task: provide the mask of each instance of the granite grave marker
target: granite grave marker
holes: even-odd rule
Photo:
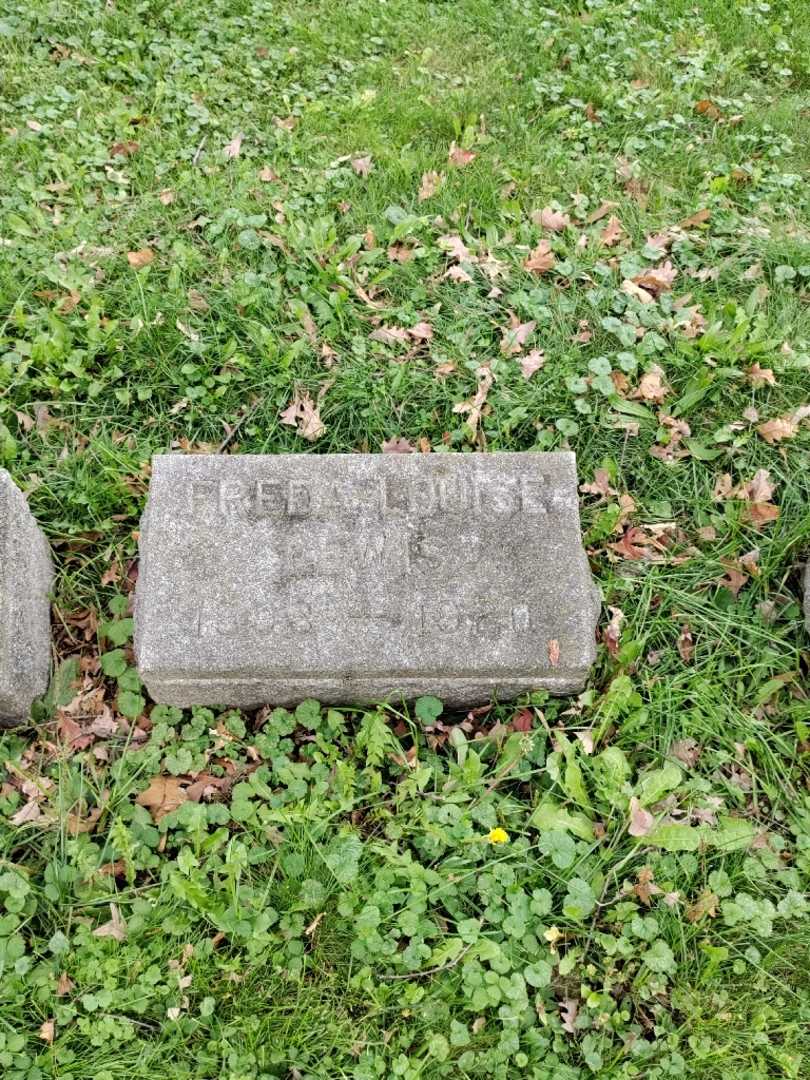
[[[156,456],[140,538],[140,564],[135,611],[135,648],[140,674],[155,701],[181,706],[212,704],[252,707],[263,703],[291,704],[311,696],[325,702],[355,703],[432,694],[455,706],[542,688],[558,694],[581,690],[595,655],[594,631],[600,605],[581,540],[573,453],[498,453],[492,454]]]
[[[47,690],[50,665],[50,611],[49,594],[53,573],[49,546],[33,517],[22,493],[5,470],[0,469],[0,728],[24,721],[29,717],[32,701]]]

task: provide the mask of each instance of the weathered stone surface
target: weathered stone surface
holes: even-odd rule
[[[50,611],[49,594],[53,573],[49,546],[28,508],[25,498],[6,471],[0,469],[0,726],[9,726],[29,719],[32,701],[47,690],[50,662]]]
[[[463,705],[540,688],[564,694],[581,688],[594,657],[599,599],[581,542],[574,454],[567,453],[409,455],[158,456],[154,459],[148,506],[142,523],[135,617],[136,658],[142,677],[155,701],[177,705],[216,704],[249,707],[263,703],[288,704],[310,697],[343,704],[434,694],[450,704]]]
[[[804,605],[805,625],[808,631],[810,631],[810,560],[805,566],[804,585]]]

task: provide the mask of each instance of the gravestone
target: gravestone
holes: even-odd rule
[[[29,718],[32,701],[47,690],[50,665],[50,610],[49,595],[53,573],[49,546],[28,508],[25,498],[5,470],[0,469],[0,728],[22,722]]]
[[[804,585],[804,605],[805,625],[807,630],[810,631],[810,560],[805,566]]]
[[[147,510],[142,521],[135,615],[136,658],[142,678],[155,701],[179,706],[291,704],[306,698],[345,704],[433,695],[456,707],[542,688],[560,694],[581,690],[595,655],[595,629],[600,603],[581,540],[573,453],[498,453],[490,454],[203,456],[164,455],[154,458]]]

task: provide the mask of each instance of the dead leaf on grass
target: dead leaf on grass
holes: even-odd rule
[[[119,942],[125,941],[127,937],[127,925],[115,903],[110,903],[111,919],[106,923],[98,927],[92,932],[93,936],[102,938],[109,937]]]
[[[609,219],[607,224],[600,234],[600,239],[603,244],[608,247],[614,246],[625,237],[625,233],[620,220],[613,214]]]
[[[227,159],[232,159],[236,158],[240,155],[244,134],[240,132],[229,142],[224,146],[223,150],[224,154]]]
[[[444,179],[444,175],[434,171],[427,171],[422,176],[420,186],[418,193],[418,200],[422,202],[434,196]]]
[[[155,257],[155,253],[151,248],[147,247],[136,251],[131,251],[127,253],[127,259],[130,266],[135,269],[140,269],[152,263]]]
[[[136,804],[147,808],[156,822],[175,810],[186,801],[187,797],[186,789],[178,777],[159,775],[153,777],[147,789],[140,793],[136,798]]]
[[[694,655],[694,644],[693,637],[689,623],[684,623],[681,628],[677,642],[678,651],[684,663],[691,663]]]
[[[531,219],[534,224],[542,228],[555,232],[560,232],[570,226],[571,222],[569,215],[563,212],[557,211],[550,207],[546,207],[532,212]]]
[[[372,155],[355,158],[351,160],[351,166],[357,175],[364,177],[368,176],[373,167]]]
[[[643,808],[637,797],[633,796],[630,800],[630,822],[628,828],[629,835],[636,837],[643,837],[649,834],[654,826],[655,820],[652,814]]]
[[[557,258],[551,248],[550,240],[545,239],[541,239],[538,244],[530,253],[523,265],[525,269],[533,273],[541,274],[551,270],[554,266]]]
[[[396,436],[384,441],[381,445],[382,453],[395,454],[409,454],[415,452],[415,447],[405,438],[401,436]]]
[[[455,167],[464,167],[470,164],[476,158],[477,154],[473,151],[457,146],[453,141],[448,154],[448,159],[451,165]]]
[[[544,366],[545,362],[545,355],[542,349],[533,349],[520,358],[520,364],[523,377],[527,380],[531,378],[533,374]]]

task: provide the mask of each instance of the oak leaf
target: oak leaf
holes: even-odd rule
[[[149,786],[135,798],[136,804],[148,809],[156,822],[175,810],[187,799],[186,789],[179,778],[171,776],[157,775],[150,782]]]
[[[538,244],[530,253],[524,262],[524,268],[533,273],[541,274],[551,270],[554,266],[557,258],[551,248],[550,242],[545,239],[541,239]]]
[[[572,224],[569,215],[549,207],[545,207],[540,210],[533,211],[531,215],[531,219],[534,224],[554,232],[562,231]]]
[[[155,253],[151,248],[147,247],[136,251],[131,251],[127,253],[127,259],[130,266],[135,269],[140,269],[152,263],[155,257]]]

